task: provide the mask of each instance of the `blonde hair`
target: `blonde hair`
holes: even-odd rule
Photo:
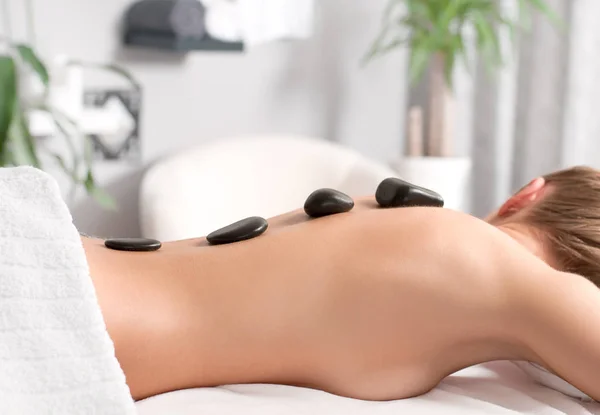
[[[535,204],[527,216],[527,222],[541,231],[549,248],[556,260],[561,271],[570,272],[584,276],[600,287],[600,172],[586,166],[580,166],[558,171],[544,176],[550,190],[540,202]]]

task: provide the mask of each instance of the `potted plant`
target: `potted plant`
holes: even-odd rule
[[[78,119],[74,119],[51,99],[52,73],[45,62],[38,56],[33,46],[34,36],[31,0],[26,0],[28,43],[12,42],[8,13],[7,0],[2,0],[4,8],[3,13],[7,37],[0,40],[5,45],[0,55],[0,167],[27,165],[39,168],[58,167],[65,173],[72,184],[71,195],[80,187],[107,209],[116,207],[112,198],[96,185],[92,167],[93,162],[91,138],[82,133],[78,125]],[[30,124],[30,116],[34,113],[45,113],[54,125],[54,131],[63,138],[70,159],[65,159],[64,155],[43,145],[40,139],[32,135]],[[124,78],[135,88],[139,88],[138,84],[130,74],[121,68],[110,64],[93,64],[70,60],[62,62],[63,69],[92,67],[113,72]],[[73,91],[81,96],[83,103],[83,91]]]
[[[557,23],[557,18],[543,0],[518,0],[519,10],[518,18],[504,14],[499,0],[390,0],[385,11],[382,30],[373,43],[365,58],[365,62],[401,47],[408,47],[410,51],[409,76],[412,83],[419,81],[428,70],[429,74],[428,121],[428,133],[424,138],[423,113],[421,108],[411,108],[407,118],[407,155],[396,164],[400,176],[407,180],[438,191],[445,197],[448,207],[463,210],[468,209],[468,192],[470,185],[471,157],[455,157],[453,150],[453,120],[456,116],[452,77],[456,63],[462,59],[469,67],[468,44],[473,40],[477,51],[492,72],[503,65],[501,32],[507,32],[512,40],[519,29],[527,29],[530,12],[538,10]]]

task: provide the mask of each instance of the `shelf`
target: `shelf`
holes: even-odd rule
[[[241,42],[225,42],[214,39],[207,36],[201,39],[179,38],[171,36],[160,35],[149,33],[130,33],[125,36],[124,44],[131,47],[140,47],[174,51],[179,52],[205,51],[224,52],[244,52],[244,44]]]

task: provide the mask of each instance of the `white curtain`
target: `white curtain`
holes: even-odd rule
[[[600,108],[597,106],[600,90],[600,0],[547,0],[548,4],[563,18],[565,29],[558,29],[541,16],[533,16],[531,30],[520,38],[505,67],[493,76],[474,58],[476,70],[458,68],[455,75],[455,93],[457,101],[456,152],[459,156],[471,155],[474,163],[473,172],[472,213],[482,216],[496,207],[514,191],[536,176],[567,166],[582,164],[600,167]],[[413,89],[410,99],[411,104],[424,104],[426,100],[426,84]],[[516,0],[502,0],[506,13],[517,13]]]

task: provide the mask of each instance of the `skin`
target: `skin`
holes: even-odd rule
[[[82,239],[104,319],[134,399],[180,389],[238,383],[278,383],[316,388],[344,396],[370,400],[400,399],[420,395],[434,388],[444,377],[471,365],[494,360],[528,360],[545,366],[594,398],[600,399],[600,333],[586,329],[600,325],[600,295],[597,288],[581,277],[556,271],[540,240],[519,218],[548,190],[542,180],[528,185],[486,221],[446,209],[426,208],[378,209],[372,197],[360,199],[352,212],[311,220],[300,210],[271,219],[268,232],[252,240],[221,246],[209,246],[203,238],[165,243],[159,252],[132,253],[107,250],[99,239]]]

